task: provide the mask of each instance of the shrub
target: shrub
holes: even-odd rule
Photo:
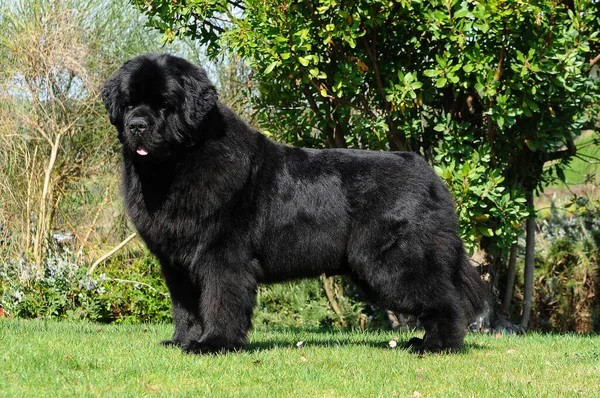
[[[167,289],[161,275],[159,262],[147,251],[130,253],[127,257],[116,258],[99,268],[93,276],[88,273],[88,265],[79,260],[69,249],[62,248],[60,252],[47,253],[42,274],[38,274],[36,265],[24,257],[0,263],[0,307],[5,316],[29,318],[80,319],[105,323],[172,322],[171,305]],[[313,279],[269,285],[259,285],[257,295],[257,305],[255,309],[253,323],[255,327],[270,326],[316,328],[342,325],[338,316],[332,309],[319,280]],[[360,300],[362,296],[353,286],[342,282],[341,277],[337,284],[336,299],[348,327],[377,327],[385,325],[384,312],[376,309]],[[342,293],[342,285],[347,293]]]
[[[45,255],[43,274],[38,274],[35,264],[22,257],[16,260],[4,261],[0,266],[0,305],[6,314],[18,317],[29,318],[82,319],[101,322],[136,322],[167,321],[171,318],[169,298],[154,259],[147,255],[131,262],[129,267],[121,267],[122,261],[111,262],[100,274],[91,276],[87,272],[87,266],[83,263],[66,248],[61,251]]]
[[[535,283],[534,311],[535,315],[531,326],[538,330],[564,332],[571,331],[582,333],[598,330],[597,319],[599,315],[595,298],[598,288],[597,274],[600,263],[600,254],[597,238],[600,234],[600,221],[580,210],[589,210],[589,206],[578,206],[578,216],[569,215],[554,208],[549,218],[541,221],[540,226],[538,250],[536,254],[536,269],[537,277]]]

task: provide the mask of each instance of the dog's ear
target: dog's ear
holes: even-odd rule
[[[116,127],[122,118],[122,109],[120,101],[119,84],[118,72],[106,81],[101,91],[101,96],[109,117],[110,123]]]
[[[218,100],[218,94],[216,88],[209,79],[205,71],[200,68],[194,67],[194,70],[184,74],[183,80],[183,84],[185,92],[185,98],[183,106],[183,110],[185,117],[187,123],[195,128],[199,128],[207,114],[214,108]]]

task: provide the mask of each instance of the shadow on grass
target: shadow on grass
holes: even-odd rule
[[[279,328],[266,332],[284,333],[291,337],[267,337],[261,340],[253,340],[244,348],[244,352],[254,353],[262,351],[268,351],[278,349],[294,349],[302,347],[316,347],[325,348],[348,347],[362,347],[366,346],[374,349],[387,350],[391,350],[390,344],[389,333],[382,334],[375,331],[372,335],[368,332],[345,332],[337,330],[321,329],[313,329]],[[398,350],[410,352],[408,345],[409,340],[416,334],[422,336],[423,332],[416,331],[412,332],[400,332],[400,335],[392,340],[396,343],[394,350]],[[486,350],[488,347],[476,342],[466,342],[464,347],[455,352],[443,352],[442,355],[458,355],[467,354],[472,351]],[[414,356],[420,356],[416,352]],[[322,337],[318,335],[328,335]]]

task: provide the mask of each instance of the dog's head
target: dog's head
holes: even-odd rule
[[[158,160],[169,158],[177,149],[192,145],[198,141],[203,120],[217,102],[218,96],[215,88],[208,78],[205,71],[183,59],[166,54],[150,54],[136,57],[126,62],[105,84],[102,90],[102,98],[109,116],[110,121],[118,130],[119,139],[126,150],[133,156]]]

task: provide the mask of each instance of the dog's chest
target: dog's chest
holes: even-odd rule
[[[130,174],[124,176],[123,185],[123,195],[128,215],[140,235],[152,252],[172,253],[183,246],[200,247],[210,244],[210,240],[219,235],[219,231],[227,223],[225,219],[229,213],[228,205],[231,201],[231,193],[215,190],[199,181],[191,181],[188,177],[186,183],[181,183],[182,179],[174,178],[169,180],[147,179],[142,178],[130,168]]]

